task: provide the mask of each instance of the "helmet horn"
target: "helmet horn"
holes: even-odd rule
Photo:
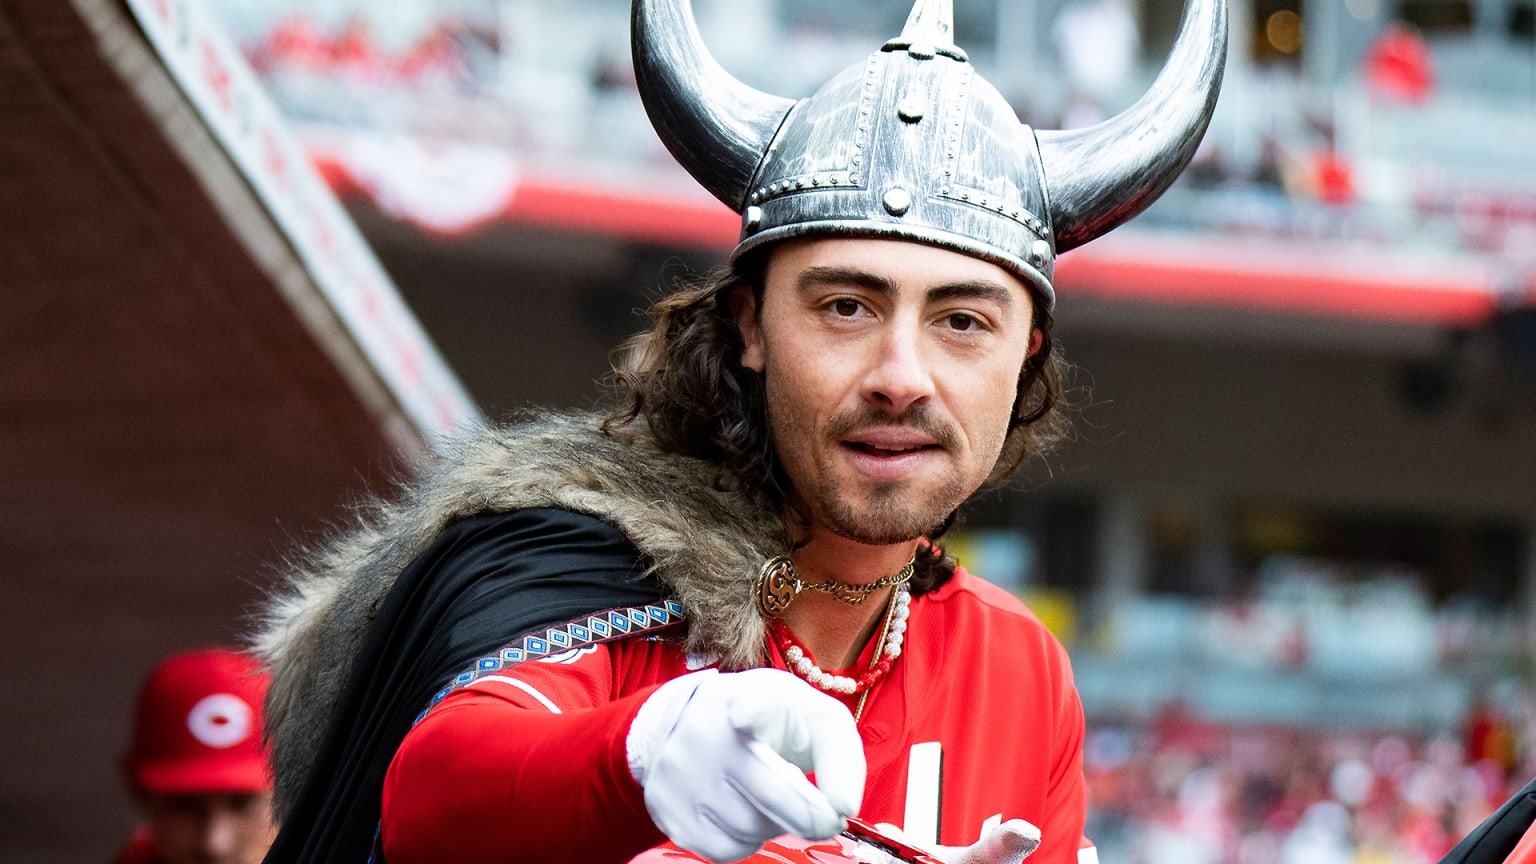
[[[1188,0],[1172,54],[1150,89],[1134,105],[1117,115],[1084,130],[1037,131],[1058,254],[1104,234],[1147,208],[1168,188],[1193,156],[1212,114],[1223,77],[1227,43],[1227,10],[1225,0]]]
[[[793,106],[794,100],[760,92],[735,79],[710,55],[699,33],[689,0],[635,0],[632,9],[632,46],[638,90],[657,133],[674,157],[710,192],[738,213],[743,209],[753,175],[777,130]]]
[[[916,0],[900,36],[886,43],[885,49],[917,47],[954,57],[963,61],[967,58],[953,43],[953,0]]]

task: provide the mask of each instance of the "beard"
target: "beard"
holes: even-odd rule
[[[969,478],[960,470],[947,472],[937,483],[931,480],[858,483],[841,480],[837,459],[843,448],[841,442],[865,427],[898,425],[917,430],[934,440],[945,453],[953,454],[959,451],[959,436],[952,426],[939,420],[926,405],[915,405],[895,417],[867,406],[835,415],[822,430],[788,412],[768,411],[776,442],[809,441],[813,436],[826,444],[821,451],[802,446],[791,453],[779,452],[780,462],[788,475],[795,499],[801,503],[812,523],[817,524],[846,539],[868,545],[890,545],[933,534],[948,523],[957,509],[975,490],[985,477]],[[821,454],[812,459],[805,458],[808,451]],[[786,403],[769,398],[769,406]]]
[[[965,496],[952,507],[929,501],[911,501],[906,492],[893,488],[896,484],[884,484],[873,490],[863,501],[853,502],[829,486],[819,487],[811,505],[812,518],[840,537],[863,544],[876,546],[893,544],[935,534],[950,518]]]

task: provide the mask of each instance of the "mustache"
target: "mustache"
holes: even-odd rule
[[[958,434],[952,425],[946,423],[935,417],[930,407],[925,404],[914,404],[895,416],[867,405],[834,415],[827,424],[827,432],[833,439],[844,439],[854,433],[873,427],[888,428],[896,426],[919,431],[946,449],[953,449],[958,442]]]

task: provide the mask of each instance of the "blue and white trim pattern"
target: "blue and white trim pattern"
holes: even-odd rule
[[[657,603],[609,610],[526,635],[501,648],[496,653],[480,657],[471,668],[457,676],[433,696],[427,708],[416,717],[412,724],[419,722],[447,695],[482,678],[528,661],[602,642],[644,634],[680,623],[686,616],[684,608],[677,600],[666,599]]]
[[[450,693],[482,678],[528,661],[586,646],[654,632],[684,621],[687,615],[682,604],[676,600],[664,599],[658,603],[612,609],[523,636],[500,649],[496,653],[479,658],[470,669],[457,676],[433,696],[427,708],[415,717],[411,725],[417,724]],[[367,860],[369,864],[383,861],[381,830],[378,826]]]

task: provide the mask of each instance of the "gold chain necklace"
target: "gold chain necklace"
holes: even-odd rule
[[[809,583],[801,580],[793,564],[787,556],[775,556],[764,564],[755,580],[754,591],[757,607],[766,619],[781,616],[801,590],[812,590],[826,593],[851,606],[856,606],[864,602],[876,590],[908,582],[914,574],[915,555],[896,574],[880,578],[867,584],[851,584],[832,579],[817,583]]]
[[[907,596],[893,596],[888,603],[874,656],[879,657],[889,654],[893,662],[902,652],[904,646],[910,598],[904,590],[899,590],[898,594]],[[873,687],[860,692],[854,715],[856,725],[861,719],[866,704]],[[908,568],[912,566],[909,561]]]

